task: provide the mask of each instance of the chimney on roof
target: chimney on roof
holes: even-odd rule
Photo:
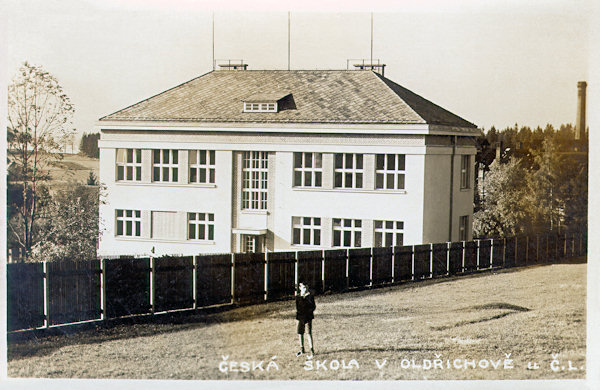
[[[234,60],[228,59],[230,60],[214,60],[217,61],[224,61],[218,64],[218,65],[221,70],[246,70],[248,65],[249,64],[245,64],[243,60]]]
[[[578,91],[578,95],[577,114],[575,130],[575,139],[578,140],[582,139],[582,136],[585,136],[586,128],[586,91],[587,83],[584,81],[580,81],[577,83]]]
[[[381,63],[379,59],[374,60],[360,59],[356,60],[350,59],[347,62],[347,68],[348,70],[350,61],[352,61],[355,63],[353,65],[356,70],[366,70],[373,71],[380,74],[384,77],[384,72],[386,64]]]

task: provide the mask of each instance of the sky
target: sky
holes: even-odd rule
[[[532,127],[576,122],[577,81],[587,80],[590,50],[589,31],[591,2],[586,0],[504,1],[437,0],[388,2],[375,0],[370,2],[340,1],[322,2],[307,0],[300,5],[287,1],[260,0],[244,3],[207,1],[113,0],[22,0],[5,3],[4,50],[3,70],[8,83],[24,60],[41,66],[57,77],[76,109],[74,125],[78,133],[95,131],[94,126],[99,118],[210,71],[213,67],[212,18],[214,13],[214,58],[219,59],[243,59],[250,69],[288,69],[288,10],[290,14],[290,69],[346,69],[348,59],[369,59],[371,55],[386,64],[385,76],[486,130],[493,125],[502,128],[518,124]],[[371,11],[373,15],[373,43],[371,47]]]

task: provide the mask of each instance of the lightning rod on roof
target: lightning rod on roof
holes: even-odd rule
[[[373,61],[373,12],[371,12],[371,33],[370,50],[370,62],[372,65]]]
[[[214,15],[214,11],[212,14],[212,67],[214,72],[216,66],[215,65],[215,30]]]
[[[289,10],[288,13],[288,72],[290,69],[290,44],[291,46],[290,39],[290,16],[291,12]]]

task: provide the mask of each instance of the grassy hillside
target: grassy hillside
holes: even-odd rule
[[[406,284],[386,288],[341,294],[318,296],[314,324],[315,356],[294,356],[298,349],[294,301],[287,301],[244,307],[221,313],[199,314],[183,318],[184,323],[156,323],[131,325],[39,339],[9,346],[8,375],[16,377],[52,377],[168,379],[292,379],[314,380],[495,379],[564,379],[585,378],[586,328],[586,264],[558,264],[508,270],[465,277]],[[271,359],[277,363],[278,369],[265,370]],[[243,372],[241,362],[250,362],[250,371]],[[252,369],[252,363],[261,361],[262,369]]]

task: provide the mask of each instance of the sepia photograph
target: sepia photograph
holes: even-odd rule
[[[597,346],[598,269],[587,256],[599,256],[594,240],[589,170],[598,94],[593,79],[594,17],[598,10],[591,0],[508,1],[442,0],[359,3],[350,1],[292,3],[263,0],[253,3],[180,0],[26,0],[2,2],[1,42],[3,158],[2,218],[6,232],[1,242],[2,383],[15,388],[303,388],[440,388],[591,389],[599,387]]]

